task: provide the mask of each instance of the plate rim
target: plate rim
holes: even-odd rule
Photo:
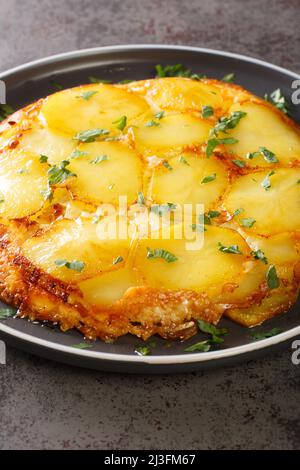
[[[75,356],[93,359],[115,362],[145,363],[151,365],[170,365],[196,363],[201,363],[235,357],[274,346],[300,335],[300,325],[279,334],[275,336],[258,341],[215,351],[197,353],[141,356],[118,353],[110,353],[97,351],[77,349],[73,347],[50,341],[20,331],[0,322],[0,331],[11,337],[17,338],[22,341],[54,351],[59,351],[70,356]],[[260,59],[237,53],[202,47],[177,45],[151,44],[132,44],[128,45],[123,45],[103,46],[74,50],[56,54],[45,57],[24,63],[0,73],[0,79],[4,79],[9,76],[25,70],[29,70],[37,66],[54,63],[59,60],[77,58],[108,52],[121,52],[151,50],[173,50],[185,52],[205,53],[212,55],[237,59],[246,62],[258,65],[281,73],[295,79],[300,79],[300,74],[294,72],[290,70]]]

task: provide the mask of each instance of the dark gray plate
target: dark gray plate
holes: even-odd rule
[[[154,76],[154,68],[156,64],[172,64],[181,63],[198,73],[202,73],[212,77],[221,78],[229,72],[235,72],[236,77],[235,81],[261,97],[279,87],[288,98],[291,94],[291,83],[300,76],[279,67],[257,60],[234,54],[205,49],[173,46],[146,46],[122,46],[98,48],[62,54],[26,64],[0,74],[0,79],[4,80],[7,86],[7,102],[17,109],[39,98],[56,91],[53,81],[59,83],[65,88],[88,82],[88,77],[93,75],[116,82],[125,79],[142,79]],[[134,351],[136,346],[144,343],[131,336],[122,337],[113,344],[106,344],[98,340],[91,349],[81,350],[71,346],[83,341],[82,336],[74,330],[64,334],[57,328],[44,325],[31,323],[27,320],[10,318],[0,323],[0,336],[9,343],[28,351],[56,360],[82,366],[103,370],[141,373],[178,372],[195,370],[229,364],[257,356],[289,342],[300,333],[298,310],[299,302],[290,312],[267,322],[256,331],[267,331],[274,327],[280,327],[283,332],[273,338],[252,342],[249,330],[232,323],[225,319],[220,322],[230,330],[221,349],[203,353],[185,353],[184,349],[198,340],[201,334],[185,343],[175,342],[171,344],[158,338],[150,356],[137,356]],[[300,122],[300,109],[293,109],[293,116]]]

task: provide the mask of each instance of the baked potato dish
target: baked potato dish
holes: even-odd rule
[[[297,124],[273,105],[236,85],[214,79],[160,78],[115,85],[94,83],[60,91],[38,101],[10,115],[0,125],[0,229],[1,235],[0,296],[3,301],[18,308],[18,316],[58,323],[63,331],[77,327],[87,338],[98,338],[108,341],[129,333],[145,339],[154,334],[171,339],[186,339],[197,332],[197,319],[216,325],[224,314],[242,325],[251,327],[288,310],[297,298],[300,276],[300,132]],[[202,241],[196,250],[189,242],[197,235]],[[189,207],[188,215],[182,214],[185,207]]]

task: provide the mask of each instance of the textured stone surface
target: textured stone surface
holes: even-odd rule
[[[250,363],[222,370],[175,376],[129,376],[108,374],[73,368],[30,356],[9,347],[6,367],[0,365],[0,448],[7,449],[75,448],[108,449],[147,449],[282,448],[300,448],[299,392],[300,388],[300,368],[292,365],[289,351]],[[34,1],[0,0],[0,70],[48,55],[69,50],[103,45],[133,43],[170,43],[202,46],[233,51],[259,57],[299,72],[299,0],[255,0],[244,2],[237,0],[129,0],[80,0],[44,0]]]

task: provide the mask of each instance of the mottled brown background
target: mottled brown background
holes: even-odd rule
[[[6,366],[0,366],[0,449],[46,449],[50,448],[63,449],[150,449],[295,448],[300,449],[299,399],[300,395],[300,367],[292,366],[288,350],[272,357],[222,370],[173,376],[136,376],[114,375],[73,368],[37,358],[9,348]],[[0,71],[27,61],[68,50],[114,44],[145,43],[182,44],[222,49],[252,55],[299,72],[300,18],[300,0],[227,0],[122,0],[48,0],[0,0]]]

